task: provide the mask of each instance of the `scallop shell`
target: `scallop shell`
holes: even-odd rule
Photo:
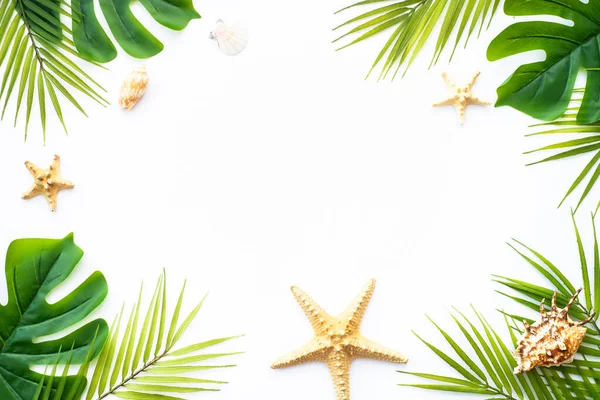
[[[224,23],[224,21],[219,19],[215,28],[210,34],[209,38],[213,40],[217,41],[220,50],[224,55],[233,56],[240,54],[246,47],[249,39],[247,30],[243,27],[239,25],[233,25]]]
[[[541,319],[530,326],[524,321],[525,333],[514,353],[518,364],[514,371],[515,374],[524,373],[541,366],[546,367],[556,366],[572,362],[584,338],[587,329],[582,326],[594,318],[594,313],[584,321],[574,322],[568,316],[568,312],[581,290],[580,288],[563,309],[558,309],[556,303],[556,292],[554,293],[550,312],[546,312],[543,300],[540,307]]]
[[[131,110],[141,98],[144,94],[148,83],[148,75],[145,66],[142,66],[132,71],[125,80],[122,86],[119,99],[119,105],[124,108]]]

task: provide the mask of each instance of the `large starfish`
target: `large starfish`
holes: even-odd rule
[[[55,212],[57,205],[57,195],[60,190],[67,189],[71,189],[75,186],[69,181],[62,179],[59,172],[60,164],[60,157],[56,154],[52,163],[48,169],[43,169],[28,161],[25,162],[26,167],[34,177],[34,183],[28,192],[24,193],[22,197],[24,199],[30,199],[39,195],[44,195],[48,203],[51,210]]]
[[[455,107],[459,115],[459,120],[461,124],[465,122],[465,112],[468,105],[482,105],[484,106],[492,104],[490,102],[482,100],[473,95],[472,90],[474,83],[481,73],[477,72],[473,77],[469,83],[463,86],[458,86],[446,73],[442,73],[442,77],[450,89],[454,92],[453,96],[443,101],[432,105],[435,107],[450,105]]]
[[[409,360],[400,353],[383,347],[363,337],[360,333],[360,324],[373,293],[375,286],[375,280],[371,280],[341,316],[333,317],[328,314],[302,290],[296,287],[292,287],[292,292],[311,323],[316,336],[310,342],[294,352],[278,360],[271,367],[275,369],[282,368],[310,362],[325,362],[329,368],[337,395],[337,400],[350,400],[350,366],[352,361],[357,358],[367,358],[398,363],[405,363]]]

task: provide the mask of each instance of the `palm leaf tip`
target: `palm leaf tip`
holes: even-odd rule
[[[336,26],[332,31],[337,31],[346,26],[346,31],[333,41],[334,43],[342,39],[348,38],[348,42],[335,49],[340,50],[375,36],[382,35],[386,32],[392,32],[376,58],[368,75],[377,66],[381,67],[380,80],[390,76],[395,77],[400,68],[405,68],[403,76],[429,39],[433,37],[436,25],[441,26],[430,65],[435,65],[448,47],[453,47],[449,59],[451,60],[459,43],[468,41],[478,26],[480,32],[489,25],[497,10],[499,2],[487,0],[421,0],[383,1],[376,0],[355,3],[336,12],[335,15],[360,6],[370,7],[368,11],[362,13]],[[455,43],[451,46],[449,37],[456,35]],[[382,7],[379,3],[386,3]]]
[[[180,324],[179,317],[182,306],[185,282],[179,296],[177,302],[170,318],[167,314],[167,302],[166,273],[163,269],[145,312],[141,312],[142,293],[141,289],[137,303],[132,307],[128,317],[124,318],[125,332],[120,333],[120,316],[113,325],[110,342],[104,349],[105,355],[101,357],[102,365],[98,364],[94,373],[100,377],[93,380],[87,395],[87,399],[101,399],[111,394],[124,399],[146,399],[152,396],[162,399],[181,399],[181,395],[187,393],[220,391],[219,386],[225,384],[225,381],[196,378],[183,375],[190,373],[230,367],[235,365],[213,365],[211,361],[239,354],[239,352],[207,353],[208,349],[237,338],[233,336],[209,340],[176,349],[174,348],[195,318],[206,297],[191,311]],[[140,328],[137,321],[143,321]],[[101,383],[96,385],[96,380]]]

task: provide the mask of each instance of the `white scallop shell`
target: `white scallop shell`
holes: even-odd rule
[[[243,27],[239,25],[226,24],[224,21],[219,19],[215,28],[210,34],[209,38],[213,40],[217,41],[220,50],[224,55],[233,56],[240,54],[246,47],[249,39],[247,30]]]

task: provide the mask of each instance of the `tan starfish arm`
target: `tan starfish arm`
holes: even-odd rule
[[[25,164],[26,167],[29,171],[34,177],[35,178],[42,173],[42,169],[39,168],[34,164],[32,162],[26,161]]]
[[[491,102],[484,100],[482,100],[476,97],[471,97],[470,99],[470,103],[472,104],[486,106],[491,105]]]
[[[54,181],[53,183],[57,189],[70,189],[74,188],[74,184],[72,182],[64,180],[60,180],[58,181]],[[50,185],[50,180],[48,182]]]
[[[456,99],[453,97],[434,104],[433,103],[433,107],[438,107],[442,106],[453,105],[456,103]]]
[[[282,357],[273,363],[271,367],[274,369],[279,369],[306,363],[320,361],[325,362],[327,358],[327,349],[316,337],[307,344],[293,352],[287,355]]]
[[[331,353],[327,362],[333,382],[336,394],[336,400],[350,400],[350,369],[352,358],[345,351],[335,351]]]
[[[43,193],[42,192],[37,185],[34,184],[30,189],[30,190],[22,195],[22,199],[26,199],[24,200],[30,199],[39,195]]]
[[[44,195],[50,208],[52,211],[56,211],[57,205],[57,201],[58,189],[54,187],[44,191]]]
[[[463,104],[459,104],[455,106],[459,116],[459,122],[464,125],[465,119],[466,106]]]
[[[456,88],[456,84],[452,78],[451,79],[447,73],[442,73],[442,77],[445,83],[452,89]]]
[[[58,173],[60,168],[60,156],[56,155],[55,155],[51,164],[49,168],[52,171],[56,173]]]
[[[480,75],[480,72],[476,72],[468,84],[468,85],[471,89],[477,79]]]
[[[353,339],[348,346],[348,349],[354,358],[365,358],[390,362],[397,363],[408,363],[408,358],[401,353],[378,344],[366,338],[360,336]]]
[[[370,280],[364,287],[361,292],[339,318],[345,326],[344,332],[349,335],[359,332],[360,327],[364,314],[373,294],[375,288],[376,282],[375,280]]]
[[[305,292],[299,288],[294,286],[291,290],[298,303],[308,318],[310,323],[313,328],[314,332],[318,335],[328,331],[331,327],[332,317],[326,312],[309,296]]]

